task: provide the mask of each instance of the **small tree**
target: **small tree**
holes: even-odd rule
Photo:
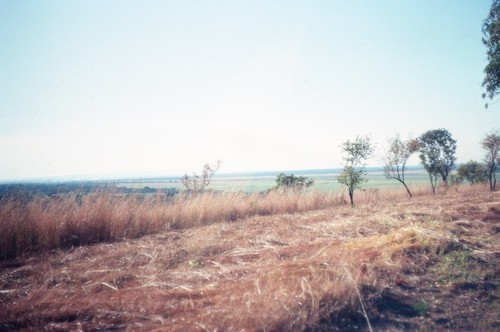
[[[303,176],[295,176],[294,174],[288,175],[282,173],[277,176],[276,181],[277,185],[276,188],[279,189],[299,191],[303,190],[308,188],[314,184],[314,180],[308,178]]]
[[[406,164],[411,155],[419,150],[419,142],[415,139],[409,139],[405,141],[402,141],[398,133],[394,137],[389,140],[389,149],[386,155],[384,171],[387,179],[395,179],[404,185],[410,198],[413,197],[405,181],[405,176]]]
[[[486,181],[487,175],[486,177],[487,171],[485,165],[479,162],[471,160],[464,164],[459,165],[457,169],[457,173],[458,181],[461,182],[465,180],[471,184],[479,183]]]
[[[209,185],[211,180],[214,175],[219,169],[221,165],[220,159],[215,165],[205,164],[201,175],[197,175],[195,172],[191,177],[185,174],[181,180],[182,183],[187,190],[195,194],[197,194],[203,191],[205,187]]]
[[[485,136],[481,142],[482,147],[487,151],[485,158],[485,162],[490,186],[490,190],[496,190],[496,172],[500,163],[500,132],[497,130],[495,130]]]
[[[421,135],[419,139],[420,149],[420,159],[422,164],[429,175],[433,192],[434,194],[438,179],[440,176],[444,184],[446,187],[448,177],[455,165],[456,140],[454,140],[449,132],[445,129],[437,129],[435,130],[430,130]]]
[[[345,163],[342,173],[338,177],[338,182],[347,187],[351,205],[354,205],[353,197],[355,189],[362,189],[362,183],[368,181],[362,177],[366,174],[366,166],[365,162],[373,153],[373,147],[369,138],[370,137],[358,137],[352,142],[349,140],[342,144],[342,151],[344,155],[343,159]]]

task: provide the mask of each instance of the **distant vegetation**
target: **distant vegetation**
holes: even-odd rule
[[[308,178],[303,176],[295,176],[294,174],[288,175],[282,173],[277,176],[276,181],[277,185],[276,186],[277,189],[289,190],[300,191],[306,189],[310,187],[314,184],[314,180]]]
[[[154,188],[146,187],[138,189],[134,189],[102,182],[56,182],[52,183],[16,183],[0,184],[0,200],[14,197],[26,199],[37,196],[46,197],[76,193],[79,195],[85,195],[90,193],[99,191],[106,192],[111,192],[115,194],[149,194],[158,193],[169,196],[173,196],[179,192],[179,190],[175,188]]]

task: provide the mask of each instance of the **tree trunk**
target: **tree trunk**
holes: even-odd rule
[[[493,174],[490,169],[489,174],[489,180],[490,190],[493,191]]]
[[[493,191],[496,189],[496,179],[495,168],[496,168],[495,164],[491,165],[490,164],[489,174],[489,178],[490,190]]]
[[[412,198],[412,194],[409,189],[404,180],[402,180],[399,178],[394,177],[394,179],[395,179],[404,185],[405,188],[409,196],[409,198]]]
[[[432,174],[430,172],[429,174],[430,180],[433,194],[435,194],[435,184],[433,180]]]
[[[352,207],[354,205],[353,198],[353,193],[354,191],[350,189],[348,190],[349,192],[349,196],[351,204]]]
[[[412,198],[412,194],[409,189],[405,182],[402,182],[407,191],[408,195],[409,193],[409,198]]]
[[[496,189],[496,175],[494,171],[493,170],[492,176],[493,180],[492,183],[493,181],[491,188],[492,191],[495,191]]]

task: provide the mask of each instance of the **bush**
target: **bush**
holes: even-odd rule
[[[309,188],[314,184],[313,180],[306,177],[300,176],[295,176],[294,174],[288,175],[282,173],[277,176],[276,181],[277,184],[276,189],[293,190],[298,191]]]
[[[471,184],[479,183],[487,181],[487,170],[484,164],[476,161],[471,160],[464,164],[461,164],[457,169],[457,173],[458,181],[461,182],[465,180]]]

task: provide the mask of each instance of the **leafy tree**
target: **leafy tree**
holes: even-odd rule
[[[415,139],[409,139],[403,142],[398,134],[389,140],[389,149],[385,157],[385,165],[384,170],[385,174],[388,179],[395,179],[404,185],[410,198],[413,197],[405,181],[405,176],[406,164],[411,155],[419,150],[419,142]]]
[[[482,86],[486,88],[486,93],[483,93],[483,98],[489,97],[491,101],[500,91],[500,0],[493,0],[489,13],[486,19],[484,20],[482,28],[483,35],[482,42],[486,46],[488,63],[484,69],[485,75]],[[484,106],[488,109],[488,103]]]
[[[445,129],[428,130],[419,137],[420,149],[420,159],[422,164],[429,175],[433,192],[434,194],[438,178],[440,177],[445,185],[447,185],[447,180],[450,173],[453,169],[455,165],[456,140],[454,140],[449,132]]]
[[[490,187],[492,191],[496,190],[496,172],[500,163],[500,132],[497,130],[486,135],[481,142],[482,147],[487,151],[485,158],[485,160]]]
[[[220,159],[215,165],[205,164],[201,175],[197,175],[195,172],[191,177],[185,174],[181,180],[182,183],[187,190],[195,194],[197,194],[203,191],[205,187],[209,185],[211,180],[214,175],[219,169],[221,165]]]
[[[347,187],[351,205],[354,205],[353,197],[355,189],[362,189],[362,183],[368,181],[362,177],[366,174],[366,167],[365,160],[369,158],[373,153],[373,146],[369,138],[370,137],[358,137],[352,142],[348,140],[342,144],[342,151],[344,155],[343,159],[345,163],[342,173],[338,177],[338,182]]]
[[[486,175],[487,171],[485,165],[479,162],[471,160],[464,164],[459,165],[457,169],[457,173],[458,181],[461,182],[465,180],[471,184],[471,185],[477,183],[484,182],[486,179]]]
[[[294,174],[288,175],[281,173],[276,177],[277,188],[287,190],[291,189],[297,191],[308,188],[314,184],[314,180],[301,176],[295,176]]]

